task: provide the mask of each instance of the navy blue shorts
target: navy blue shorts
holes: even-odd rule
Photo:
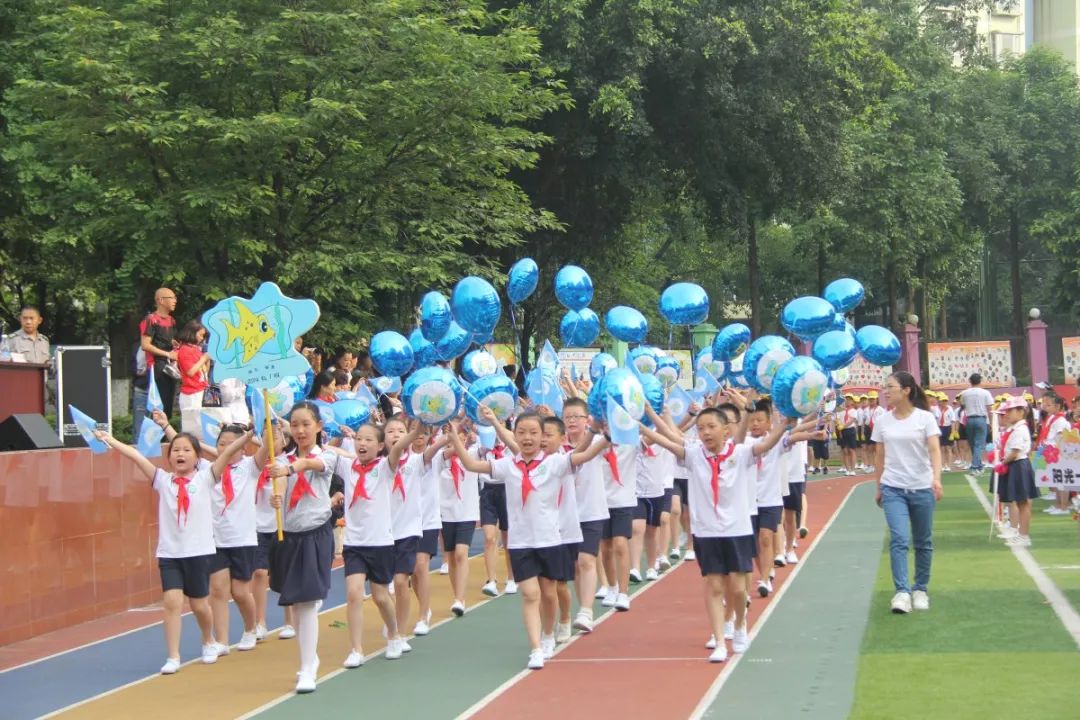
[[[805,482],[798,482],[796,483],[789,483],[789,494],[783,497],[783,509],[791,511],[801,512],[802,506],[802,499],[805,492]]]
[[[748,573],[752,571],[757,539],[753,535],[736,537],[693,537],[693,546],[702,576],[715,574],[724,575],[735,573]]]
[[[270,547],[270,588],[279,594],[279,605],[286,606],[298,603],[325,600],[330,589],[331,569],[334,552],[334,538],[331,524],[328,522],[317,528],[302,532],[285,532],[283,541]]]
[[[601,539],[603,535],[605,520],[592,520],[590,521],[582,521],[580,525],[583,538],[582,542],[578,544],[578,551],[595,557],[599,555],[599,548]]]
[[[615,537],[624,537],[628,539],[632,536],[632,523],[636,509],[636,505],[631,507],[609,508],[609,518],[604,521],[602,538],[606,540]]]
[[[423,534],[418,545],[417,552],[427,554],[430,558],[438,554],[438,538],[440,530],[436,529],[423,530]]]
[[[678,493],[683,508],[688,507],[688,479],[675,477],[674,480],[674,490]]]
[[[271,546],[277,542],[276,532],[257,532],[258,543],[256,550],[254,562],[256,570],[269,570],[269,558]]]
[[[562,582],[569,582],[574,580],[576,573],[576,562],[578,553],[579,543],[565,543],[560,546],[562,553],[562,560],[561,565],[558,569],[557,576],[552,579]]]
[[[814,458],[820,460],[828,460],[830,456],[829,440],[811,440],[810,443]]]
[[[634,509],[633,520],[645,520],[648,526],[656,527],[660,527],[660,517],[662,509],[662,504],[663,496],[652,498],[638,498],[637,506]]]
[[[346,577],[356,574],[364,574],[369,581],[376,584],[387,585],[393,580],[395,558],[393,545],[383,546],[352,546],[346,545],[343,549],[343,557]]]
[[[508,520],[505,484],[487,484],[479,493],[480,525],[497,525],[500,530],[506,531],[508,527]]]
[[[757,510],[758,525],[756,530],[766,529],[775,533],[781,522],[783,506],[778,504],[778,506],[758,507]]]
[[[181,589],[186,597],[198,599],[207,597],[209,593],[209,567],[214,555],[205,555],[180,558],[158,558],[158,563],[162,587],[162,591]]]
[[[858,444],[857,441],[856,427],[846,427],[840,431],[839,446],[842,449],[848,449],[855,450]]]
[[[416,558],[421,538],[417,536],[412,536],[396,540],[393,545],[394,553],[393,574],[401,574],[410,575],[414,572],[416,563]]]
[[[564,545],[557,545],[543,548],[526,548],[509,550],[512,572],[514,580],[519,583],[532,578],[540,577],[552,580],[559,580],[564,573],[566,551]]]
[[[258,551],[258,546],[240,546],[242,547],[217,548],[216,554],[212,558],[210,562],[210,574],[212,575],[222,570],[228,569],[232,580],[249,581],[252,577],[255,567],[255,558]]]
[[[953,444],[951,437],[952,428],[950,424],[949,426],[939,426],[940,438],[940,443],[942,447],[951,447]]]
[[[674,488],[666,488],[661,499],[661,513],[671,513],[672,499],[675,491]]]
[[[471,520],[470,521],[442,522],[443,548],[445,552],[452,552],[457,545],[462,545],[471,546],[473,537],[476,527],[476,522]]]

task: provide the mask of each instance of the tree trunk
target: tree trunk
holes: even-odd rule
[[[759,251],[756,233],[756,220],[748,207],[745,216],[745,228],[748,247],[748,281],[750,297],[751,319],[751,327],[754,338],[760,336],[762,328],[761,317],[761,304],[759,279]]]
[[[938,338],[944,339],[948,338],[947,307],[944,298],[940,307],[938,329]]]
[[[1009,241],[1010,271],[1012,302],[1012,335],[1022,336],[1024,332],[1023,319],[1021,278],[1020,277],[1020,228],[1019,219],[1015,210],[1010,213]]]

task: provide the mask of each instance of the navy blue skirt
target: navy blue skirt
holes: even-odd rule
[[[312,530],[303,532],[285,532],[283,541],[270,545],[270,588],[279,594],[279,605],[283,606],[326,599],[330,586],[331,568],[334,551],[334,539],[330,522]]]
[[[1007,473],[998,479],[998,494],[1000,501],[1005,503],[1029,500],[1039,497],[1039,491],[1035,483],[1033,469],[1028,458],[1022,458],[1009,464]]]

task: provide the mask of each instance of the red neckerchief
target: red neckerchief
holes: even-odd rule
[[[847,427],[850,423],[850,417],[851,409],[845,409],[843,421],[844,426]]]
[[[1048,436],[1051,427],[1057,420],[1064,417],[1064,412],[1053,414],[1046,422],[1045,421],[1040,430],[1036,445],[1037,448],[1042,447]]]
[[[406,450],[399,460],[398,467],[394,476],[391,495],[395,492],[399,492],[404,503],[406,496],[403,480],[403,468],[409,459],[409,451]]]
[[[378,457],[366,463],[361,463],[357,458],[352,465],[353,471],[357,473],[357,477],[352,496],[349,505],[350,509],[360,498],[371,501],[372,499],[368,494],[366,488],[366,476],[378,463],[382,459]]]
[[[530,474],[544,459],[544,454],[542,453],[537,457],[527,463],[522,460],[514,459],[514,464],[522,472],[522,484],[521,488],[522,502],[523,509],[529,495],[535,488],[531,481]]]
[[[1002,433],[1000,441],[1000,446],[1001,458],[1003,462],[1006,455],[1005,450],[1007,443],[1013,431],[1013,427],[1009,427],[1011,428]]]
[[[302,497],[306,494],[312,497],[317,497],[304,472],[297,472],[297,479],[289,499],[288,510],[293,510],[296,506]],[[286,457],[290,465],[297,460],[297,455],[291,454]],[[309,452],[305,459],[314,458],[318,456],[313,452]]]
[[[223,515],[234,498],[235,494],[232,478],[232,472],[233,466],[227,464],[221,476],[221,485],[225,501],[223,509],[221,514]]]
[[[647,457],[656,457],[656,453],[652,446],[647,443],[643,444],[644,452]]]
[[[719,497],[719,480],[722,473],[720,467],[721,464],[730,457],[734,450],[735,444],[729,439],[724,449],[718,454],[710,457],[705,451],[704,445],[702,448],[702,452],[710,466],[711,472],[711,479],[710,483],[711,487],[714,505],[714,510],[718,511]]]
[[[619,473],[617,461],[617,456],[614,448],[610,448],[604,452],[603,455],[608,464],[615,483],[621,486],[623,485]]]
[[[272,461],[268,461],[261,471],[257,480],[256,493],[256,502],[258,499],[258,494],[262,492],[269,483],[270,480],[269,473],[270,466]]]
[[[450,459],[450,469],[456,495],[459,499],[463,499],[461,491],[461,482],[463,478],[463,470],[459,459],[455,453]]]
[[[177,495],[177,517],[178,525],[186,525],[189,513],[190,505],[190,497],[186,486],[191,480],[191,478],[173,476],[172,482],[178,486]],[[183,521],[180,517],[183,516]]]

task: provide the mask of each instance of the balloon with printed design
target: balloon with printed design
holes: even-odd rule
[[[833,324],[836,312],[835,308],[827,301],[822,298],[811,296],[803,296],[790,301],[784,308],[781,315],[781,323],[785,329],[804,340],[810,340],[829,330]]]
[[[824,290],[823,297],[840,313],[850,313],[861,303],[865,296],[865,289],[861,283],[851,278],[840,278],[828,284]]]
[[[714,338],[712,346],[712,355],[713,359],[727,362],[744,353],[749,346],[752,337],[750,328],[741,323],[731,323],[722,328]]]
[[[618,367],[618,363],[612,355],[604,352],[600,352],[593,356],[590,362],[590,369],[589,367],[590,378],[594,384],[598,382],[603,375],[610,370]]]
[[[860,328],[856,333],[856,342],[860,354],[870,363],[882,367],[889,367],[895,365],[900,359],[902,353],[900,341],[891,331],[883,327],[875,325],[870,325]]]
[[[487,337],[497,324],[501,313],[501,303],[497,291],[487,280],[474,276],[470,276],[458,281],[451,295],[451,309],[457,324],[469,333]]]
[[[558,301],[568,309],[580,311],[589,305],[593,297],[593,285],[591,279],[585,270],[577,266],[567,265],[559,270],[554,281],[555,294]]]
[[[725,377],[729,384],[736,388],[747,389],[751,387],[750,383],[747,379],[744,370],[744,364],[745,354],[736,357],[729,361],[728,366],[727,373]]]
[[[812,350],[812,357],[816,360],[827,370],[831,371],[846,367],[853,361],[858,353],[855,337],[845,330],[830,330],[820,335],[814,340]]]
[[[415,372],[405,381],[402,391],[401,398],[404,410],[410,417],[418,419],[425,425],[440,425],[455,417],[459,412],[463,390],[453,373],[442,367],[426,367]]]
[[[560,337],[564,347],[586,347],[593,344],[599,334],[600,324],[599,318],[595,312],[587,307],[579,311],[568,310],[564,315],[560,323]]]
[[[466,389],[464,401],[466,414],[474,423],[485,426],[489,425],[479,414],[479,409],[481,405],[491,408],[500,422],[506,422],[514,413],[518,398],[518,391],[512,380],[504,374],[484,375]]]
[[[798,418],[816,412],[821,406],[828,390],[828,376],[824,368],[815,359],[805,356],[796,356],[787,361],[776,373],[772,382],[771,393],[775,406],[787,418]]]
[[[420,368],[427,367],[434,364],[438,360],[436,348],[434,343],[430,341],[424,336],[421,328],[417,328],[410,333],[409,341],[413,350],[414,360],[414,368]]]
[[[528,298],[536,289],[539,278],[539,270],[536,262],[530,258],[525,258],[516,262],[509,271],[506,289],[510,302],[515,305],[519,304]]]
[[[472,336],[467,330],[454,321],[442,339],[435,344],[437,358],[445,362],[450,362],[465,353],[472,343]]]
[[[841,388],[849,382],[850,378],[850,372],[847,367],[844,367],[831,371],[830,378],[831,386],[835,388]]]
[[[707,372],[717,381],[721,381],[724,377],[727,371],[727,364],[723,361],[714,359],[712,347],[703,349],[699,352],[695,360],[695,370]]]
[[[408,339],[399,333],[392,331],[383,331],[372,337],[369,346],[369,353],[373,364],[380,374],[387,376],[401,376],[413,368],[413,351]]]
[[[626,363],[635,367],[637,371],[643,374],[652,374],[656,372],[660,356],[658,349],[654,347],[642,345],[635,348],[628,353]]]
[[[425,294],[420,303],[420,331],[425,339],[433,343],[441,339],[447,331],[453,318],[450,304],[446,297],[440,293],[432,291]]]
[[[655,372],[655,376],[660,382],[664,389],[670,389],[678,382],[680,374],[680,364],[677,359],[669,355],[665,355],[658,360]]]
[[[764,393],[770,392],[774,376],[781,366],[796,355],[794,348],[787,340],[778,336],[764,336],[752,342],[743,357],[743,374],[747,382],[758,391]]]
[[[467,382],[474,383],[480,378],[495,374],[499,368],[498,362],[494,356],[485,350],[478,349],[467,353],[461,362],[462,375]]]
[[[659,302],[659,308],[661,313],[667,321],[673,325],[698,325],[707,319],[709,311],[709,298],[704,289],[698,285],[692,283],[680,282],[672,285],[665,289],[661,295]]]
[[[644,315],[637,310],[627,306],[615,306],[608,310],[605,316],[605,326],[610,334],[618,340],[629,343],[643,343],[648,333],[648,323]]]
[[[603,385],[604,398],[610,397],[617,404],[627,411],[633,419],[640,420],[644,414],[645,395],[641,382],[633,371],[626,368],[617,368],[610,371],[604,376]],[[606,399],[603,403],[606,407]],[[605,416],[602,412],[601,417]]]

